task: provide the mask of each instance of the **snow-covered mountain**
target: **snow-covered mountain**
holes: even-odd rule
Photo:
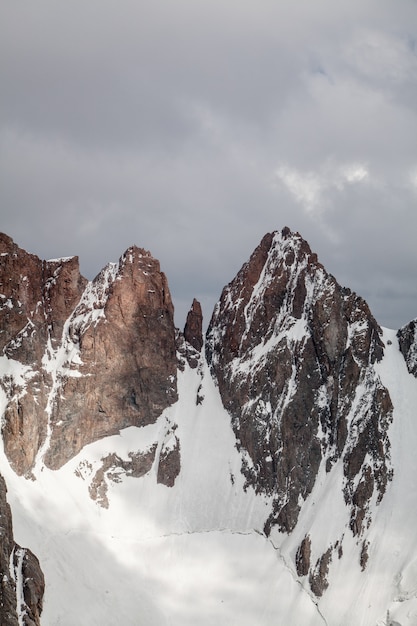
[[[194,300],[183,333],[175,329],[169,287],[157,261],[145,250],[132,247],[90,282],[80,276],[77,257],[43,261],[19,248],[9,237],[0,234],[0,408],[2,415],[2,447],[0,469],[6,481],[13,520],[13,538],[4,490],[0,494],[2,553],[1,624],[7,625],[78,626],[188,626],[277,626],[417,625],[417,473],[415,408],[417,404],[417,337],[415,320],[398,332],[380,328],[363,299],[337,284],[300,236],[286,229],[267,235],[222,294],[203,339],[201,306]],[[33,552],[38,558],[46,581],[42,614],[42,576]]]

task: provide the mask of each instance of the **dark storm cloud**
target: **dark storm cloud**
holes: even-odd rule
[[[223,285],[230,280],[266,232],[288,225],[302,234],[337,279],[366,297],[380,324],[397,327],[417,315],[416,265],[417,137],[417,6],[413,1],[366,0],[361,2],[242,0],[203,2],[187,0],[168,2],[91,0],[62,3],[43,0],[37,3],[5,2],[2,7],[0,50],[2,86],[0,144],[1,228],[22,246],[44,258],[78,253],[83,273],[92,278],[106,262],[115,260],[133,242],[152,251],[168,275],[180,326],[194,295],[202,300],[208,318]]]

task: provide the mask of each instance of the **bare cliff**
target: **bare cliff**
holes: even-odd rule
[[[93,281],[89,282],[80,275],[77,257],[43,261],[21,249],[6,235],[0,235],[0,283],[2,294],[0,305],[0,347],[5,373],[0,382],[8,401],[3,420],[2,431],[6,453],[15,471],[20,474],[29,474],[40,455],[47,466],[57,469],[87,444],[130,425],[144,425],[155,420],[164,408],[176,401],[176,344],[172,302],[166,278],[160,270],[159,262],[146,251],[133,246],[124,253],[117,263],[112,263],[103,269]]]

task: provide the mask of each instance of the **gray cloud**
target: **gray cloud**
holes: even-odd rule
[[[395,5],[388,0],[316,1],[229,0],[206,3],[183,0],[173,2],[75,0],[66,4],[43,0],[35,4],[7,3],[2,8],[0,40],[2,95],[0,106],[0,227],[22,246],[44,258],[78,253],[83,273],[91,279],[107,261],[115,260],[132,242],[151,250],[168,276],[180,326],[194,295],[202,300],[207,319],[222,288],[246,260],[265,232],[288,226],[301,232],[337,280],[364,295],[381,325],[398,327],[417,315],[416,263],[417,137],[417,5],[411,0]]]

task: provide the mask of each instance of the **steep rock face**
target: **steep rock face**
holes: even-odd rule
[[[6,453],[15,471],[21,474],[31,471],[39,454],[50,468],[58,468],[87,444],[130,425],[143,425],[153,422],[164,408],[176,400],[176,353],[173,307],[165,275],[160,270],[159,262],[147,251],[134,247],[129,248],[117,263],[108,264],[91,283],[80,277],[77,257],[45,262],[21,250],[6,236],[1,236],[2,326],[5,330],[2,345],[7,374],[0,381],[8,401],[3,422],[3,435]]]
[[[397,334],[400,348],[406,362],[408,371],[416,377],[417,377],[417,318],[400,329]]]
[[[0,474],[0,574],[1,578],[0,591],[0,623],[4,626],[40,626],[44,589],[44,578],[37,559],[29,550],[22,548],[15,543],[13,536],[11,511],[6,499],[7,489],[3,478]]]
[[[23,473],[33,465],[37,451],[47,436],[47,416],[43,410],[48,400],[48,395],[53,383],[51,374],[41,364],[47,350],[56,350],[60,343],[65,322],[79,300],[87,282],[80,274],[77,256],[49,261],[43,261],[19,248],[8,235],[0,234],[0,355],[0,371],[8,372],[0,381],[9,401],[4,418],[2,431],[6,453],[17,472]],[[30,391],[27,392],[27,381],[30,381]]]
[[[223,292],[214,312],[207,332],[206,353],[212,373],[217,381],[224,406],[229,411],[238,443],[244,455],[243,472],[255,489],[273,496],[273,510],[265,526],[267,534],[273,525],[288,533],[295,527],[302,503],[311,492],[322,462],[328,473],[338,459],[342,459],[344,471],[344,497],[351,511],[350,527],[353,533],[360,535],[368,522],[368,503],[372,497],[379,501],[382,497],[391,474],[387,431],[392,410],[390,397],[376,373],[374,363],[382,358],[384,348],[378,326],[363,300],[338,284],[325,270],[300,236],[285,229],[280,233],[267,234],[249,260]]]
[[[0,232],[0,349],[3,354],[26,365],[31,365],[42,358],[45,344],[49,341],[54,345],[61,340],[64,323],[78,302],[88,281],[80,275],[78,257],[71,257],[47,261],[43,261],[21,249],[6,235]]]
[[[176,352],[173,307],[165,275],[160,271],[159,262],[143,250],[132,246],[121,258],[118,264],[108,265],[86,289],[79,303],[69,319],[64,340],[68,361],[61,367],[61,379],[51,405],[52,438],[44,462],[54,469],[76,454],[87,443],[131,425],[144,425],[154,422],[163,410],[177,399],[176,386]]]

